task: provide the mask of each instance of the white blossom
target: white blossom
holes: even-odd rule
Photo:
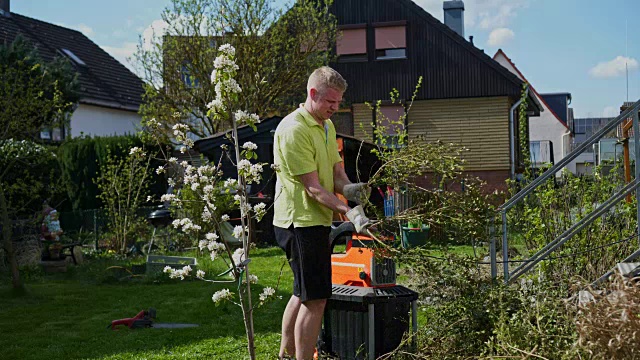
[[[203,221],[208,222],[212,219],[212,215],[207,206],[205,204],[201,217]]]
[[[202,279],[207,274],[202,270],[197,270],[196,275],[196,277]]]
[[[250,204],[246,202],[241,202],[240,205],[241,216],[246,216],[250,213],[252,209]]]
[[[148,120],[146,124],[147,124],[148,127],[152,129],[156,129],[159,128],[160,124],[155,118],[151,118],[153,119]]]
[[[129,156],[130,155],[139,156],[144,157],[146,154],[141,148],[137,147],[132,147],[130,150]]]
[[[202,250],[207,247],[207,246],[209,242],[206,240],[199,240],[198,246],[200,250]]]
[[[169,163],[176,164],[178,159],[175,157],[170,157],[168,160]]]
[[[235,250],[235,251],[232,255],[232,257],[233,261],[236,266],[246,259],[245,253],[243,248],[239,248]]]
[[[146,202],[149,202],[153,200],[153,197],[151,196],[147,196]]]
[[[208,233],[205,235],[206,239],[210,241],[219,239],[219,236],[215,233]]]
[[[180,152],[183,154],[187,152],[187,147],[185,146],[181,146],[180,148]]]
[[[229,56],[234,57],[235,55],[235,49],[232,45],[228,44],[224,44],[220,46],[218,50],[223,53]]]
[[[161,202],[167,202],[175,201],[176,199],[176,195],[174,194],[163,194],[160,199]]]
[[[221,220],[224,221],[229,221],[230,218],[228,214],[224,214],[221,216]]]
[[[165,170],[164,166],[160,166],[156,169],[156,173],[159,175],[165,172]]]
[[[210,241],[207,246],[207,247],[209,250],[209,251],[218,253],[218,252],[226,250],[225,249],[225,245],[216,241]]]
[[[280,170],[280,166],[276,164],[271,164],[271,169],[276,172],[279,172]]]
[[[192,233],[190,232],[201,230],[201,226],[198,225],[193,223],[189,218],[184,218],[182,219],[177,219],[172,222],[172,224],[175,228],[182,227],[182,231],[186,233]]]
[[[228,178],[230,179],[225,180],[224,185],[225,188],[236,189],[238,184],[238,183],[236,179]]]
[[[232,299],[233,293],[231,293],[228,289],[225,289],[218,291],[213,294],[212,299],[214,303],[217,303],[223,300],[227,300]]]
[[[275,289],[274,289],[270,287],[265,287],[262,292],[259,296],[260,302],[264,302],[269,298],[274,296],[275,294]]]
[[[176,183],[174,179],[172,178],[168,178],[167,181],[168,185],[172,187],[175,187]]]
[[[211,74],[211,79],[210,77],[211,83],[215,83],[217,80],[217,71],[218,70],[214,69]],[[211,105],[210,107],[208,103],[207,107],[210,108],[211,108]]]
[[[240,124],[253,124],[261,122],[257,114],[251,113],[246,112],[241,110],[237,110],[234,114],[236,122]]]
[[[260,204],[256,204],[253,208],[253,210],[257,219],[258,219],[259,222],[266,213],[266,204],[264,203],[258,203]]]
[[[214,68],[219,70],[223,70],[230,71],[238,70],[239,68],[235,62],[225,54],[220,54],[222,55],[217,56],[215,60],[214,61]]]
[[[233,232],[233,236],[238,239],[240,239],[242,236],[244,231],[242,226],[238,225],[239,226],[235,226]]]
[[[250,150],[255,150],[257,149],[257,145],[255,143],[251,142],[245,142],[242,146],[243,149]]]
[[[249,274],[249,283],[252,284],[257,284],[258,282],[258,278],[257,276],[253,274]],[[243,283],[246,283],[246,278],[244,278],[243,281]]]

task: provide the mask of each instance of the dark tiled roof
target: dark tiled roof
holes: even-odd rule
[[[81,98],[80,102],[95,105],[133,110],[137,110],[142,100],[143,88],[143,81],[92,41],[80,32],[17,14],[11,13],[10,17],[0,16],[0,43],[10,43],[19,34],[32,41],[37,48],[40,55],[45,61],[50,61],[57,56],[64,56],[61,49],[68,49],[87,65],[81,66],[72,61],[78,71],[81,90]]]

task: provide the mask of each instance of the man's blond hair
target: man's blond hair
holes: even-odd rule
[[[323,66],[313,71],[308,80],[307,89],[307,93],[312,88],[317,89],[323,95],[328,87],[338,91],[344,93],[347,88],[347,83],[345,79],[335,70],[327,66]]]

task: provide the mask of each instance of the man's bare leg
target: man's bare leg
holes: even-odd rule
[[[282,359],[286,356],[294,356],[296,352],[296,347],[294,333],[295,326],[297,317],[300,309],[301,303],[299,298],[293,295],[292,295],[284,311],[282,322],[282,330],[281,345],[279,354],[279,358]]]
[[[324,310],[326,303],[326,299],[320,299],[307,301],[301,304],[295,325],[295,338],[296,360],[312,360],[313,358],[314,352],[321,326]]]

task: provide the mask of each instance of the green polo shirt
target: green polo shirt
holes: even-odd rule
[[[288,228],[292,223],[295,227],[330,226],[333,218],[332,210],[322,205],[307,194],[298,176],[317,171],[321,186],[329,192],[334,192],[333,171],[333,166],[337,163],[342,161],[338,152],[335,127],[330,119],[324,120],[324,126],[320,125],[305,108],[300,107],[282,120],[275,131],[274,142],[274,163],[280,167],[277,176],[273,226]]]

